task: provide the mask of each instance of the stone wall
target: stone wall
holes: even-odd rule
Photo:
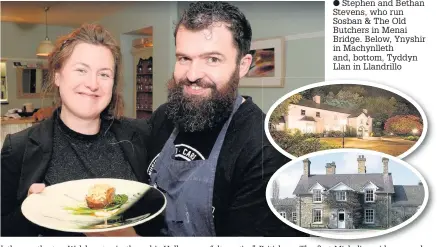
[[[301,196],[296,208],[297,214],[297,225],[298,225],[305,228],[322,227],[324,228],[328,226],[329,222],[330,211],[328,207],[323,203],[313,203],[312,199],[312,195],[304,195],[306,196]],[[322,209],[322,223],[320,224],[313,224],[312,222],[313,212],[312,214],[313,209],[320,209],[318,208]]]
[[[376,194],[376,198],[375,202],[371,203],[364,203],[363,206],[363,227],[368,228],[384,228],[384,229],[388,228],[389,216],[391,206],[391,198],[386,195],[382,194]],[[374,209],[374,222],[373,224],[365,223],[365,210],[367,209]],[[387,210],[387,206],[388,204],[388,208]]]
[[[407,220],[414,215],[417,211],[417,206],[396,206],[398,207],[393,207],[391,208],[390,217],[390,227],[393,227],[402,223]]]

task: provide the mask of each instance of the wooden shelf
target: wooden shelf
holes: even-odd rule
[[[153,52],[153,48],[151,47],[147,49],[143,49],[133,52],[134,65],[134,76],[135,80],[134,85],[134,97],[135,117],[137,118],[146,119],[150,118],[153,112],[153,108],[152,104],[153,100],[153,57],[152,59]],[[141,108],[145,106],[148,108]]]

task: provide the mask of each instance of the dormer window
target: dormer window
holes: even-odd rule
[[[336,200],[339,201],[346,201],[346,191],[337,191],[336,194]]]
[[[320,189],[315,189],[317,190],[313,190],[313,202],[322,202],[322,194]]]
[[[375,200],[375,194],[373,189],[366,189],[365,192],[365,202],[374,202]]]

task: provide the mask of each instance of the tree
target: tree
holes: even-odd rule
[[[423,130],[423,126],[419,117],[411,115],[401,116],[402,115],[398,115],[388,119],[385,124],[384,129],[388,132],[389,132],[393,133],[397,135],[401,135],[416,134],[412,132],[417,129],[417,134],[419,135],[421,134]]]
[[[382,131],[384,124],[388,118],[390,118],[394,113],[396,109],[397,102],[395,98],[393,98],[393,97],[389,99],[384,97],[369,97],[365,99],[363,104],[361,108],[367,109],[373,119],[373,126],[375,130],[376,131],[380,130]]]
[[[273,200],[278,200],[279,198],[279,185],[277,181],[275,179],[273,182],[272,189],[272,193],[273,191],[272,195],[273,199],[272,197]]]
[[[353,86],[349,86],[344,88],[344,90],[348,91],[354,94],[357,94],[364,97],[367,96],[367,91],[363,86],[355,85]]]
[[[345,90],[340,90],[336,96],[332,97],[331,91],[328,95],[329,97],[326,98],[325,103],[333,106],[348,109],[354,110],[359,108],[365,99],[357,93],[353,93]]]
[[[400,102],[398,102],[396,106],[396,111],[395,109],[394,115],[408,115],[410,114],[410,110],[407,104]]]
[[[279,124],[282,117],[288,115],[288,108],[290,104],[297,104],[302,98],[301,94],[296,94],[291,96],[279,104],[273,111],[270,118],[270,129],[275,128],[275,126]]]

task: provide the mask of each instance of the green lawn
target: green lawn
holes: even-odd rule
[[[385,138],[384,136],[382,140],[368,140],[349,137],[345,137],[345,148],[356,148],[372,150],[381,152],[395,156],[399,156],[411,148],[416,142],[414,141],[410,141],[397,137],[393,137]],[[320,142],[329,143],[327,144],[342,146],[342,138],[320,138]]]

